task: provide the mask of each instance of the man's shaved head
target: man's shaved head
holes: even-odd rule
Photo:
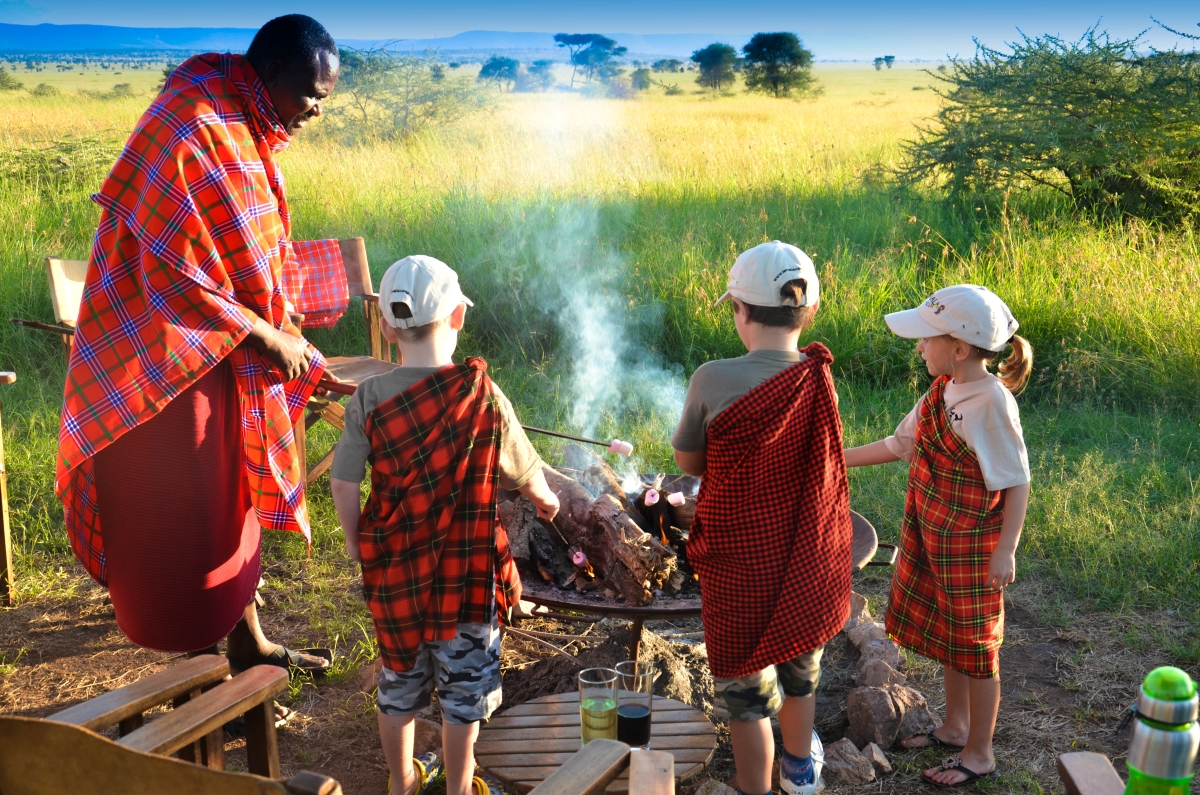
[[[332,91],[338,79],[340,61],[336,44],[325,28],[313,18],[298,13],[272,19],[257,32],[246,54],[247,59],[267,88],[280,120],[289,133],[293,133],[322,112],[322,104]]]

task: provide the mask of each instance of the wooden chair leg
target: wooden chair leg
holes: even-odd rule
[[[0,422],[0,529],[2,533],[0,555],[4,556],[0,564],[0,601],[6,606],[12,605],[12,592],[14,585],[14,577],[11,530],[4,454],[2,424]],[[0,373],[0,383],[14,383],[15,373]]]
[[[144,715],[138,714],[122,720],[118,724],[119,736],[123,737],[140,728],[144,725]]]
[[[246,737],[246,746],[249,772],[266,777],[276,779],[281,777],[277,737],[275,725],[274,699],[269,699],[245,712]]]
[[[202,742],[198,741],[189,744],[179,749],[176,753],[177,758],[195,764],[202,764],[203,755]],[[178,709],[192,699],[198,697],[202,691],[198,688],[175,698],[172,703],[173,709]]]
[[[220,727],[209,733],[200,743],[202,754],[201,764],[211,769],[225,771],[226,765],[224,735],[224,728]]]

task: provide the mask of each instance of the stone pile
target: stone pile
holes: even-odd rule
[[[896,644],[888,637],[883,624],[876,622],[869,612],[866,597],[852,593],[850,617],[844,628],[848,638],[860,653],[855,676],[855,687],[847,696],[848,728],[844,738],[826,747],[826,770],[843,783],[861,784],[874,780],[876,773],[891,772],[891,766],[884,754],[898,739],[930,730],[936,723],[922,694],[907,684],[904,658]]]

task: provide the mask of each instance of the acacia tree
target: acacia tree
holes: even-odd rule
[[[573,67],[571,85],[573,89],[577,73],[582,68],[588,83],[598,74],[603,80],[615,73],[614,61],[627,53],[627,47],[618,46],[616,41],[599,34],[592,33],[576,34],[558,33],[553,37],[557,47],[567,48]]]
[[[944,101],[935,125],[906,146],[906,159],[898,174],[907,183],[932,183],[960,196],[976,197],[993,192],[1042,186],[1063,193],[1082,209],[1182,221],[1200,215],[1200,160],[1196,155],[1200,132],[1200,53],[1173,50],[1142,53],[1141,37],[1116,41],[1092,27],[1075,43],[1051,36],[1023,38],[1004,53],[978,44],[973,60],[952,59],[947,74],[928,73],[944,85],[936,90]]]
[[[480,81],[490,81],[495,82],[497,88],[501,88],[503,83],[508,83],[511,90],[517,79],[520,66],[518,61],[511,58],[493,55],[482,66],[477,78]]]
[[[652,67],[653,71],[673,73],[678,72],[682,72],[684,64],[677,59],[661,59],[653,62]]]
[[[803,47],[796,34],[788,32],[756,33],[743,48],[745,63],[743,70],[747,89],[764,93],[772,93],[774,97],[787,96],[793,91],[804,93],[810,89],[814,81],[812,74],[813,53]]]
[[[886,55],[882,58],[884,63],[888,69],[891,69],[896,59],[895,55]]]
[[[698,67],[700,74],[697,82],[704,87],[711,88],[714,92],[733,84],[735,77],[733,66],[737,59],[737,52],[731,45],[720,43],[714,43],[693,52],[691,59]]]
[[[531,83],[542,91],[546,91],[554,85],[555,81],[553,70],[554,61],[545,59],[540,59],[534,61],[529,67],[528,72],[530,77]]]
[[[884,57],[876,57],[873,61],[873,65],[876,71],[880,71],[882,69],[884,62]]]

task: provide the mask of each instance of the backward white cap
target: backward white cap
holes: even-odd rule
[[[789,299],[787,304],[779,291],[788,282],[795,279],[805,279],[806,288],[798,306],[814,306],[819,298],[819,285],[816,270],[810,258],[800,248],[777,240],[756,246],[742,253],[735,262],[729,273],[727,291],[716,301],[716,306],[733,297],[752,305],[774,307],[793,305]]]
[[[948,335],[988,351],[997,352],[1003,350],[1019,326],[1006,304],[987,288],[975,285],[956,285],[938,290],[919,306],[913,309],[887,314],[885,320],[892,332],[901,337],[916,339]]]
[[[382,315],[391,326],[401,328],[412,328],[429,324],[449,316],[459,304],[474,305],[462,292],[456,272],[438,259],[422,255],[413,255],[398,261],[389,268],[380,282],[379,302]],[[393,311],[392,304],[407,304],[412,314],[412,318],[397,318]]]

